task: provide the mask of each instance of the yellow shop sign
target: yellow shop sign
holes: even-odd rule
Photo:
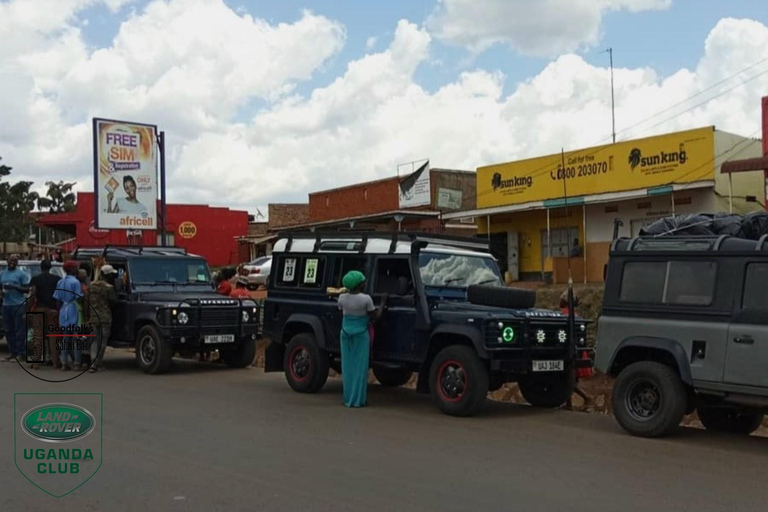
[[[563,198],[564,194],[564,178],[568,197],[642,189],[705,180],[714,180],[714,126],[699,129],[623,142],[565,153],[565,167],[563,167],[561,153],[525,160],[477,168],[477,208],[484,208]]]

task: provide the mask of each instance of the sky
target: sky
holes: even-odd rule
[[[760,97],[768,94],[768,2],[749,0],[25,0],[0,0],[0,158],[13,169],[12,179],[30,179],[41,193],[47,180],[75,181],[77,191],[93,190],[91,118],[104,117],[159,125],[167,136],[168,200],[174,203],[201,203],[265,213],[267,203],[306,202],[308,193],[397,174],[398,164],[429,158],[433,167],[473,170],[477,167],[606,143],[611,137],[611,94],[608,48],[613,50],[617,141],[710,125],[745,136],[760,137]]]

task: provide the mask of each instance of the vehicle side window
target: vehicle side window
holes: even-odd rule
[[[668,267],[664,300],[664,304],[697,305],[704,306],[712,304],[716,280],[717,266],[715,262],[701,261],[694,262],[688,261],[670,261]]]
[[[282,287],[297,287],[300,278],[299,273],[301,268],[302,258],[294,256],[281,256],[278,261],[276,279],[277,286]]]
[[[300,286],[310,288],[318,288],[322,286],[324,280],[325,258],[313,257],[306,257],[303,261],[302,270],[300,276]]]
[[[716,263],[708,261],[670,261],[666,262],[629,262],[624,265],[620,298],[621,302],[628,302],[645,304],[694,305],[705,306],[711,304],[713,299],[717,270]]]
[[[382,258],[377,261],[374,294],[385,294],[396,295],[398,290],[398,284],[400,280],[406,280],[412,294],[413,279],[408,259],[406,258]]]
[[[336,257],[332,282],[332,286],[340,289],[343,285],[342,281],[344,276],[349,272],[355,270],[365,273],[365,270],[367,259],[366,257],[352,256],[345,256],[341,255]]]
[[[620,296],[621,302],[629,302],[651,304],[658,304],[662,303],[663,294],[667,263],[665,262],[629,262],[624,265]]]
[[[742,309],[757,310],[768,311],[768,286],[766,286],[768,278],[768,263],[752,263],[747,265],[744,289],[742,300]]]

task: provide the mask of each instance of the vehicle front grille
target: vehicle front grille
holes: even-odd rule
[[[204,327],[223,325],[234,325],[238,323],[238,316],[240,313],[240,308],[209,308],[203,307],[200,311],[201,316],[200,321],[200,325]]]

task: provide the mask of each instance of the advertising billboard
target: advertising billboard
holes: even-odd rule
[[[157,206],[158,190],[157,167],[157,127],[153,125],[94,118],[93,123],[94,167],[95,227],[101,229],[152,230],[157,229]]]
[[[636,190],[706,180],[714,180],[714,127],[699,129],[623,142],[565,153],[565,168],[563,169],[561,153],[525,160],[477,168],[477,208],[485,208],[564,198],[563,178],[566,179],[567,196],[572,197],[603,193]]]

